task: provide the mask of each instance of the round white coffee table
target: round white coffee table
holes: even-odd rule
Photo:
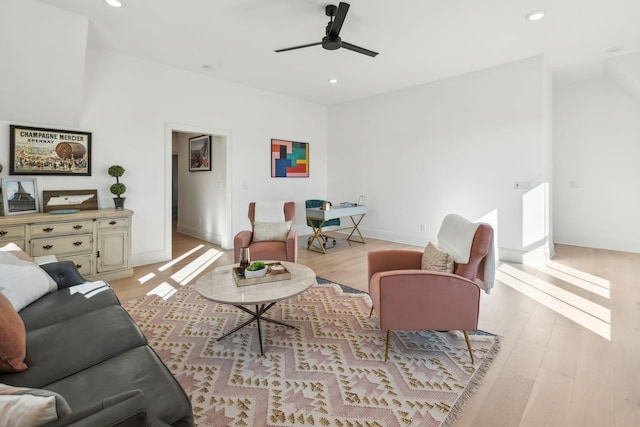
[[[229,265],[218,267],[212,271],[206,273],[196,281],[195,288],[198,293],[204,297],[215,302],[232,305],[251,315],[250,319],[237,326],[217,339],[218,342],[256,320],[257,324],[261,355],[264,355],[263,348],[261,326],[261,320],[292,328],[294,326],[275,320],[263,316],[266,312],[279,301],[292,297],[305,291],[316,282],[316,276],[312,269],[300,264],[280,261],[291,274],[290,279],[283,280],[246,286],[237,286],[231,270],[239,264]],[[254,311],[245,306],[256,306]]]

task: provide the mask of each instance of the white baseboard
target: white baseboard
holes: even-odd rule
[[[132,254],[132,264],[134,267],[161,262],[168,261],[165,257],[166,253],[164,249],[162,250],[152,251],[141,253]]]
[[[220,234],[213,233],[209,233],[199,228],[189,227],[178,224],[176,230],[180,233],[196,238],[206,241],[219,246],[223,246],[221,244],[222,238]]]

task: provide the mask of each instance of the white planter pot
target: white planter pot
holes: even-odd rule
[[[266,267],[259,270],[253,271],[246,269],[245,270],[244,275],[245,273],[245,278],[254,278],[261,277],[265,276],[267,272],[267,268]]]

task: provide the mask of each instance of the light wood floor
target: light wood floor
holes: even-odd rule
[[[502,263],[497,267],[497,283],[489,296],[483,293],[481,302],[480,329],[503,336],[501,350],[457,422],[457,426],[493,427],[498,426],[640,426],[640,254],[556,245],[556,256],[548,266],[538,267]],[[209,243],[174,233],[173,264],[163,263],[136,267],[133,278],[111,282],[122,301],[140,297],[153,290],[193,283],[202,272],[191,272],[195,265],[210,263],[208,267],[233,263],[233,254]],[[406,245],[371,239],[365,245],[342,240],[325,255],[306,250],[306,237],[300,237],[299,262],[312,268],[319,277],[366,291],[366,253],[371,250],[395,248],[422,249]]]

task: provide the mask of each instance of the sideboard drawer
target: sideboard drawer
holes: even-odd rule
[[[6,241],[19,240],[24,239],[25,235],[25,226],[10,226],[8,227],[0,227],[0,241]]]
[[[91,234],[81,234],[79,235],[65,236],[46,238],[31,239],[31,256],[55,255],[59,256],[86,253],[92,253],[93,235]]]
[[[19,239],[0,239],[0,247],[2,247],[10,243],[13,243],[18,246],[21,250],[25,251],[25,241],[22,237],[22,239],[18,238]]]
[[[78,255],[69,257],[58,257],[58,261],[65,261],[69,260],[73,262],[81,275],[85,276],[89,276],[95,273],[94,272],[92,266],[92,258],[93,258],[91,254],[86,254],[82,255]]]
[[[92,220],[78,220],[80,221],[48,223],[32,224],[31,227],[31,233],[32,237],[37,237],[64,234],[74,234],[91,232],[92,228]]]
[[[128,217],[117,217],[119,218],[99,219],[98,222],[98,230],[104,230],[120,228],[129,228],[130,221]]]

